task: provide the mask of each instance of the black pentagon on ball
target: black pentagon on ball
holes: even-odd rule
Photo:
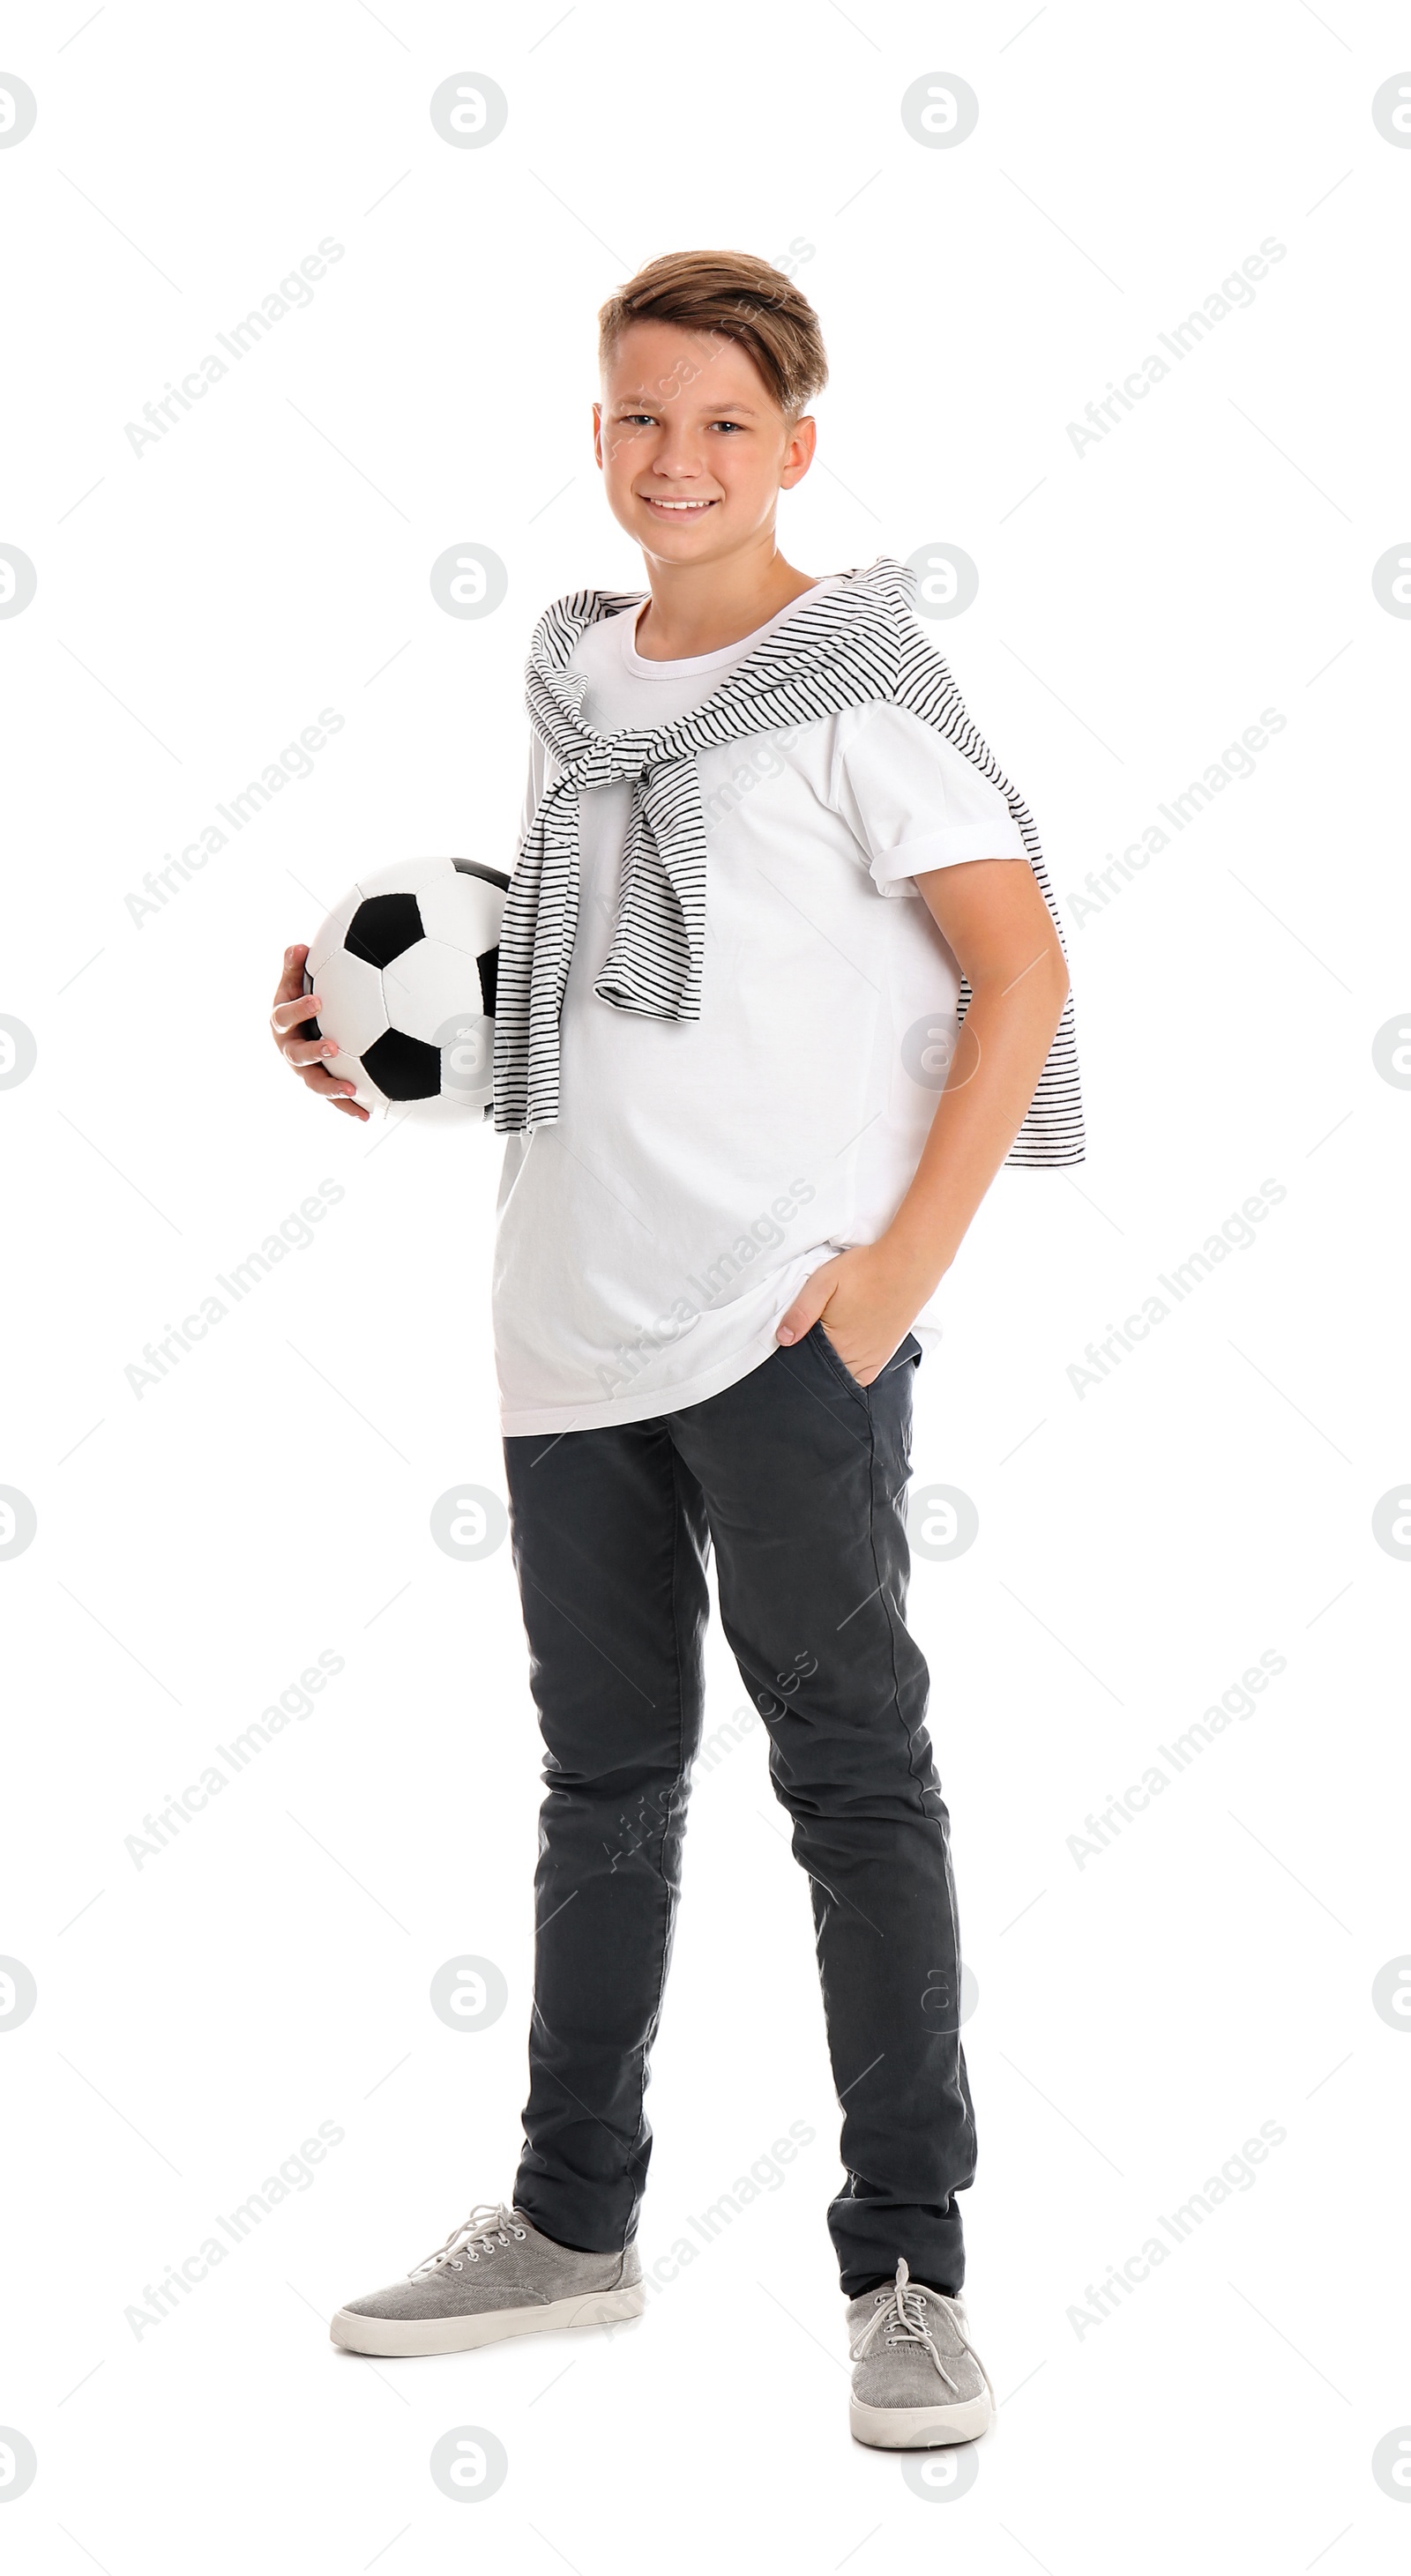
[[[441,1088],[441,1050],[391,1028],[366,1049],[361,1060],[368,1075],[387,1099],[399,1101],[418,1100],[438,1096]]]
[[[359,904],[343,941],[347,951],[381,971],[423,937],[424,929],[415,896],[408,892],[394,892],[367,898]]]

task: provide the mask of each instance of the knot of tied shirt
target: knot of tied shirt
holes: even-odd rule
[[[624,730],[598,738],[585,749],[567,759],[560,784],[581,791],[627,782],[640,782],[648,790],[656,776],[688,766],[693,756],[688,753],[648,761],[647,748],[650,738],[641,731]]]
[[[631,787],[631,805],[621,862],[619,932],[629,931],[640,908],[637,930],[650,931],[653,909],[660,933],[662,903],[678,915],[693,955],[702,943],[705,887],[705,821],[694,749],[663,753],[657,736],[626,730],[599,737],[568,756],[546,803],[550,841],[562,846],[565,824],[575,846],[577,831],[571,819],[582,793],[624,782]],[[656,1007],[673,1014],[678,999],[664,982],[656,992]]]
[[[609,953],[593,982],[595,996],[617,1009],[673,1020],[699,1018],[705,942],[706,835],[699,777],[693,749],[663,753],[658,735],[625,730],[597,737],[561,756],[562,770],[534,819],[554,908],[547,923],[537,894],[533,905],[531,981],[542,996],[562,997],[577,905],[580,856],[577,816],[583,793],[619,783],[631,785],[631,806],[620,861],[615,923]],[[540,1062],[557,1049],[543,1021],[535,1032]]]

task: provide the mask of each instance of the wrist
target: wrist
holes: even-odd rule
[[[935,1247],[895,1223],[882,1234],[872,1248],[889,1293],[895,1293],[899,1302],[907,1306],[908,1314],[914,1314],[932,1295],[948,1265],[937,1258]]]

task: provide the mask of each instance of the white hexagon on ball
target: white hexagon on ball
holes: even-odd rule
[[[375,967],[340,946],[325,959],[317,977],[317,991],[323,1006],[319,1019],[319,1027],[347,1056],[362,1057],[390,1024],[381,975]]]
[[[405,950],[382,971],[382,984],[388,1021],[392,1027],[428,1044],[434,1043],[440,1027],[455,1015],[480,1010],[479,974],[472,955],[439,939],[425,938]]]
[[[375,1084],[358,1058],[341,1052],[333,1057],[323,1060],[325,1068],[334,1082],[351,1084],[355,1103],[366,1110],[388,1107],[386,1097]]]
[[[426,935],[476,957],[498,947],[504,892],[496,882],[455,868],[446,879],[417,888],[417,904]]]
[[[489,1015],[461,1013],[444,1022],[434,1038],[441,1052],[441,1096],[446,1101],[488,1113],[493,1103],[494,1023]]]

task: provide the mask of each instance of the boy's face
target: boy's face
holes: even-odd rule
[[[813,455],[817,427],[811,417],[794,418],[780,410],[745,351],[735,342],[668,323],[644,320],[628,327],[604,376],[602,401],[594,405],[595,452],[615,518],[649,557],[674,566],[717,561],[772,527],[778,493],[800,481]]]

